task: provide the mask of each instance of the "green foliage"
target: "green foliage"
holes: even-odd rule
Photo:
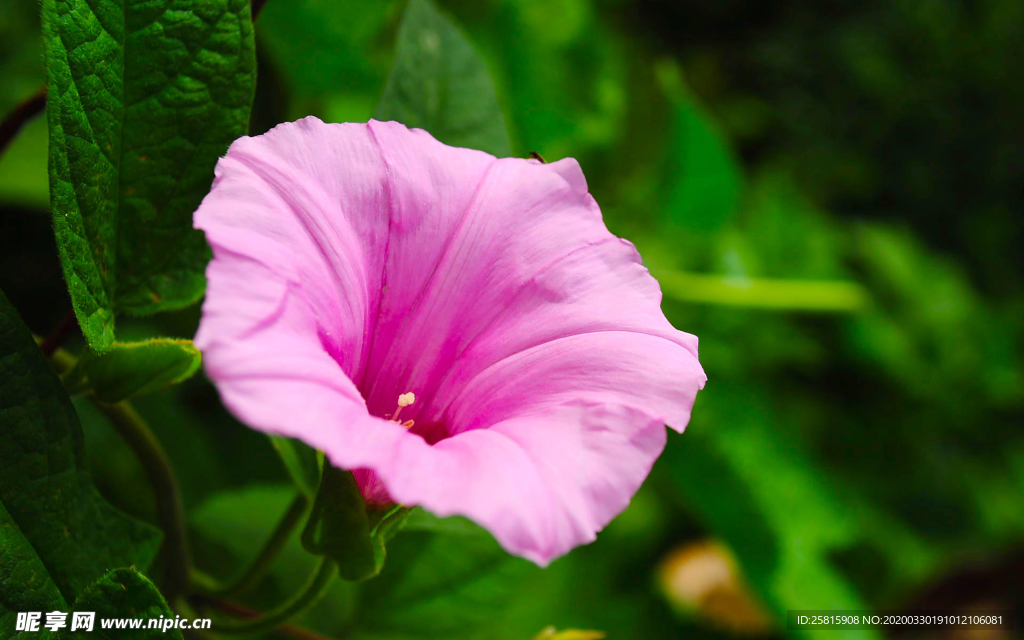
[[[47,127],[45,119],[41,117],[25,125],[18,136],[0,157],[0,174],[3,178],[0,182],[0,200],[43,209],[49,205],[49,194],[46,168],[47,162]]]
[[[20,634],[15,629],[17,612],[66,610],[65,600],[49,575],[46,567],[4,506],[0,501],[0,638],[8,639]]]
[[[201,354],[189,340],[159,338],[136,343],[115,342],[109,351],[98,355],[88,349],[84,350],[73,368],[63,376],[64,385],[70,393],[92,392],[101,402],[114,403],[136,396],[148,394],[181,382],[192,376],[201,366]]]
[[[216,577],[227,580],[241,572],[258,554],[295,496],[295,487],[273,484],[251,484],[246,487],[217,493],[199,505],[190,515],[197,560],[200,566],[210,569]],[[289,538],[270,568],[266,579],[240,595],[241,601],[255,609],[268,610],[300,590],[314,570],[319,559],[303,549],[299,534],[296,530]],[[298,619],[297,623],[310,625],[327,633],[334,633],[336,627],[349,621],[353,613],[355,584],[336,579],[322,600]]]
[[[667,190],[668,201],[665,210],[675,224],[695,234],[708,234],[720,230],[736,212],[739,203],[740,183],[739,171],[721,137],[715,133],[706,119],[692,104],[683,104],[677,107],[674,122],[674,135],[677,141],[673,146],[677,152],[669,166],[670,186]]]
[[[688,431],[685,446],[673,446],[666,451],[667,473],[682,498],[716,534],[736,552],[750,580],[782,620],[788,611],[801,609],[858,610],[867,608],[851,585],[829,562],[830,552],[850,545],[856,539],[858,523],[845,511],[845,502],[825,481],[806,454],[769,431],[760,428],[767,407],[747,389],[719,388],[712,400],[701,405],[708,428]],[[862,631],[856,637],[876,637],[875,633]],[[821,637],[830,637],[831,631],[820,631]]]
[[[281,459],[287,471],[299,489],[309,497],[314,497],[317,493],[321,475],[320,463],[317,451],[298,440],[274,435],[270,435],[270,440]]]
[[[682,87],[677,68],[664,64],[658,68],[661,82],[670,98],[672,116],[670,153],[666,167],[666,181],[664,211],[672,223],[685,233],[704,238],[719,231],[737,214],[741,193],[741,173],[725,140]]]
[[[427,0],[410,0],[399,29],[394,66],[374,116],[380,120],[395,120],[410,127],[423,128],[445,144],[483,150],[500,157],[511,155],[511,151],[503,118],[486,65],[460,31]]]
[[[338,6],[330,0],[297,0],[289,3],[268,2],[262,12],[257,31],[284,74],[290,99],[302,102],[327,99],[359,105],[368,115],[380,98],[381,82],[391,63],[393,49],[380,45],[380,32],[391,22],[399,7],[393,2],[356,2],[346,6],[346,20],[333,19]],[[296,111],[296,118],[309,112]]]
[[[98,495],[88,475],[80,425],[73,407],[57,376],[46,362],[31,336],[5,298],[0,293],[0,377],[5,381],[0,390],[0,438],[5,443],[0,452],[0,496],[8,514],[41,560],[66,601],[72,601],[89,584],[110,567],[133,565],[149,567],[159,543],[159,532],[126,516],[109,505]]]
[[[42,5],[49,95],[50,172],[51,203],[58,248],[74,306],[84,334],[93,350],[104,352],[113,344],[115,312],[147,313],[189,305],[201,296],[204,286],[202,273],[209,254],[201,233],[192,229],[191,216],[211,183],[213,164],[230,142],[246,132],[255,79],[253,36],[247,0],[178,1],[171,7],[135,1],[110,6],[48,0]]]
[[[332,636],[365,639],[401,638],[406,639],[474,638],[498,640],[522,640],[548,622],[546,613],[510,625],[510,603],[525,596],[527,580],[542,578],[545,573],[524,560],[508,556],[485,530],[461,518],[439,519],[418,509],[407,512],[403,527],[388,544],[388,560],[377,577],[356,584],[337,581],[315,608],[305,614],[299,621]],[[198,550],[202,560],[231,557],[241,566],[257,553],[259,544],[269,535],[294,492],[290,487],[263,486],[217,495],[191,515],[202,545]],[[265,602],[277,602],[299,589],[314,566],[313,558],[300,547],[297,535],[283,551],[263,587],[248,598],[255,607]]]
[[[85,589],[72,606],[72,611],[94,612],[96,616],[96,628],[91,632],[81,629],[71,633],[70,625],[54,634],[55,640],[67,638],[88,638],[97,633],[100,618],[116,618],[143,621],[143,629],[105,629],[100,631],[105,638],[139,640],[153,638],[170,638],[174,640],[182,640],[182,633],[179,629],[146,628],[150,620],[173,618],[175,614],[171,611],[163,597],[152,582],[134,568],[122,568],[112,570]]]
[[[510,601],[516,597],[526,578],[538,570],[524,560],[508,557],[487,532],[461,518],[439,520],[418,509],[409,519],[404,529],[391,543],[389,563],[379,577],[366,583],[360,591],[360,605],[354,625],[356,638],[397,639],[486,638],[508,638],[501,619]]]

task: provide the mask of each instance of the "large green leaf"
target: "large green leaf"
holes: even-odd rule
[[[78,612],[95,612],[94,628],[91,632],[84,629],[70,632],[70,623],[73,615],[68,616],[68,626],[57,632],[54,639],[75,638],[91,638],[98,632],[103,638],[141,640],[149,638],[169,638],[173,640],[182,640],[182,632],[174,628],[148,628],[149,620],[156,620],[162,624],[159,618],[175,620],[175,614],[171,611],[163,597],[150,580],[133,568],[119,568],[111,571],[85,589],[74,603],[72,610]],[[131,621],[141,620],[140,628],[103,628],[102,619],[112,620],[116,619],[129,621],[123,623],[127,627],[131,627]]]
[[[96,354],[87,348],[83,352],[76,364],[62,379],[70,393],[91,391],[101,402],[114,403],[139,395],[144,395],[181,382],[193,375],[201,365],[201,355],[190,340],[161,338],[134,343],[114,343],[108,353]]]
[[[0,639],[6,640],[20,634],[15,632],[18,612],[31,612],[66,611],[65,601],[43,564],[10,515],[0,501]]]
[[[66,601],[71,602],[87,586],[112,567],[135,565],[144,568],[148,567],[156,553],[160,540],[160,531],[128,517],[105,502],[95,490],[87,472],[80,424],[73,407],[56,374],[44,359],[30,334],[4,296],[0,293],[0,411],[0,500],[28,544],[32,547]],[[7,581],[4,588],[32,588],[32,583],[17,584]]]
[[[121,3],[45,0],[42,7],[49,93],[48,104],[51,202],[58,249],[74,307],[85,336],[94,350],[102,352],[112,346],[115,311],[147,313],[189,305],[202,295],[208,250],[201,234],[192,229],[192,214],[211,184],[214,164],[232,140],[246,133],[255,82],[255,60],[248,0],[175,0],[164,4],[130,0]]]
[[[408,126],[426,129],[437,139],[449,145],[479,149],[501,157],[511,154],[508,135],[495,93],[495,88],[484,62],[467,39],[449,19],[437,10],[429,0],[410,0],[399,30],[395,64],[374,117],[380,120],[396,120]]]

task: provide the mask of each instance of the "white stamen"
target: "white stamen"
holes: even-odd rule
[[[398,399],[398,407],[395,413],[391,416],[391,420],[400,423],[398,417],[402,409],[407,406],[414,404],[416,398],[413,392],[406,392],[408,393],[401,394]],[[412,421],[409,421],[403,425],[407,428],[412,427]]]

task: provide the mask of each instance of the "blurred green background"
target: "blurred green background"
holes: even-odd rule
[[[450,0],[441,4],[483,55],[495,81],[516,156],[577,157],[612,231],[635,242],[664,289],[664,311],[678,328],[697,334],[708,379],[686,434],[670,436],[667,450],[629,509],[597,539],[543,571],[500,553],[488,537],[412,527],[394,540],[383,576],[357,588],[342,583],[300,623],[331,638],[529,638],[546,625],[603,630],[612,638],[794,637],[781,620],[794,609],[1024,609],[1024,250],[1024,84],[1018,66],[1024,58],[1024,4],[1016,0],[777,1],[733,0]],[[136,403],[163,441],[179,473],[201,568],[222,576],[243,565],[290,502],[287,475],[267,440],[226,416],[211,385],[199,378]],[[259,76],[252,132],[311,113],[330,121],[365,121],[373,113],[390,69],[403,1],[270,0],[257,21]],[[46,122],[41,117],[25,127],[0,161],[0,285],[36,334],[48,334],[70,308],[47,217]],[[33,0],[0,0],[0,113],[8,112],[44,84],[38,6]],[[152,521],[152,502],[138,464],[91,405],[79,402],[96,483],[111,502]],[[314,562],[296,543],[262,588],[245,599],[254,608],[269,606],[300,585]],[[159,334],[191,338],[199,313],[194,309],[118,326],[122,339]],[[844,637],[879,637],[864,630]]]

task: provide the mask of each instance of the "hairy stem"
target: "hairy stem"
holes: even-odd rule
[[[220,585],[213,579],[195,570],[191,578],[191,589],[205,596],[212,598],[227,598],[244,593],[260,583],[306,513],[310,502],[304,493],[299,492],[258,555],[248,568],[235,578]]]

